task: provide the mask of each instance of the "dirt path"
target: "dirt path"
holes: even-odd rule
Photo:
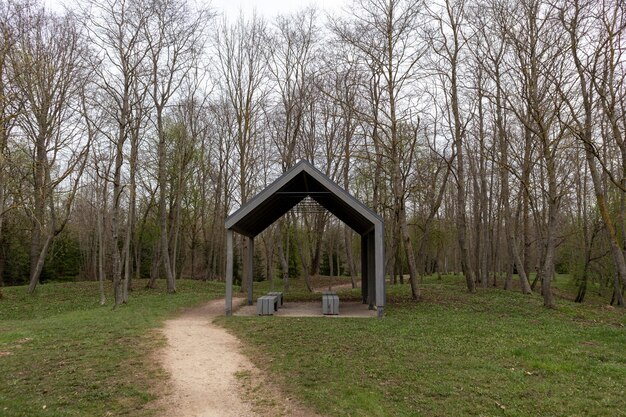
[[[167,345],[158,357],[171,377],[168,393],[159,402],[158,407],[164,410],[162,416],[193,417],[209,417],[270,416],[286,415],[310,416],[314,415],[298,407],[264,380],[260,371],[241,352],[241,342],[222,328],[211,323],[216,316],[223,314],[224,299],[212,301],[200,307],[188,310],[176,318],[166,322],[163,331],[167,339]],[[243,300],[234,298],[233,305],[237,305]]]

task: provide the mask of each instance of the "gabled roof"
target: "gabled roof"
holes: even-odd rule
[[[372,230],[377,223],[382,223],[382,219],[374,212],[346,191],[331,180],[307,161],[302,160],[295,165],[262,191],[255,196],[226,219],[224,226],[246,236],[253,237],[259,234],[306,197],[309,196],[355,231],[362,235]]]

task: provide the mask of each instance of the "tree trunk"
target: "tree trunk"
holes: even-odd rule
[[[133,258],[131,255],[131,248],[133,245],[133,241],[137,241],[135,232],[136,218],[136,177],[138,158],[139,137],[138,126],[133,126],[133,130],[131,133],[131,151],[129,163],[129,207],[126,236],[124,244],[124,270],[123,293],[123,302],[128,303],[128,294],[132,284],[132,278]]]
[[[421,289],[417,277],[418,277],[414,250],[407,223],[405,211],[403,206],[400,218],[400,226],[404,243],[405,253],[406,253],[410,276],[411,294],[413,300],[420,300],[421,296]],[[401,275],[402,271],[400,271]]]
[[[6,242],[2,233],[2,226],[0,223],[0,298],[2,298],[1,289],[5,285],[4,279],[4,275],[6,264]]]
[[[509,248],[509,252],[516,267],[520,282],[520,288],[523,294],[531,294],[532,292],[526,271],[526,268],[521,255],[515,230],[510,202],[509,177],[508,144],[506,138],[506,133],[504,127],[504,121],[502,113],[501,90],[498,88],[496,92],[496,118],[498,139],[499,139],[501,162],[500,170],[501,184],[501,196],[504,207],[504,226]],[[526,193],[522,190],[521,194],[526,197]]]
[[[310,266],[306,258],[307,255],[302,243],[302,239],[297,231],[296,231],[295,235],[295,239],[296,247],[298,251],[303,271],[303,274],[306,286],[309,292],[313,292],[313,288],[311,283],[310,274]],[[294,226],[296,224],[295,219],[293,221]]]
[[[585,69],[578,55],[578,43],[577,32],[578,20],[573,20],[571,26],[567,28],[570,36],[570,50],[577,70],[584,110],[584,123],[577,119],[578,125],[578,134],[584,145],[585,154],[595,192],[598,209],[602,218],[607,234],[615,267],[618,277],[626,287],[626,261],[623,249],[620,244],[616,229],[610,214],[607,202],[608,198],[606,191],[596,167],[593,145],[593,112],[592,91],[585,74]],[[617,143],[622,145],[622,154],[626,151],[623,146],[623,141],[621,137],[621,132],[617,124],[612,106],[608,106],[606,100],[601,100],[613,134]],[[626,160],[623,160],[622,168],[623,172],[622,184],[626,182]],[[607,75],[612,79],[612,67]],[[576,11],[580,12],[578,3]],[[614,94],[613,90],[610,95]],[[621,198],[623,199],[623,192]]]
[[[479,121],[480,129],[480,153],[481,157],[479,163],[480,187],[479,201],[480,225],[477,238],[480,242],[480,247],[483,248],[482,253],[479,254],[477,261],[476,270],[480,272],[483,288],[487,288],[489,284],[488,263],[488,222],[489,218],[488,207],[487,176],[485,164],[487,157],[485,155],[485,138],[482,103],[482,88],[479,96],[481,99],[479,104],[481,117]],[[492,250],[491,256],[495,259],[495,255]]]
[[[153,257],[150,272],[150,279],[147,285],[148,288],[152,289],[156,289],[156,281],[159,277],[160,265],[161,264],[160,255],[162,253],[160,249],[160,244],[161,240],[160,239],[154,244]]]
[[[464,155],[463,130],[460,112],[457,81],[457,57],[459,50],[459,35],[455,24],[451,22],[453,26],[454,48],[450,57],[450,68],[451,72],[450,79],[450,104],[453,117],[452,126],[454,141],[453,145],[456,152],[457,206],[456,221],[460,256],[461,270],[465,277],[467,288],[470,293],[475,293],[475,284],[473,275],[470,264],[470,258],[467,241],[466,198],[466,182],[464,160]]]
[[[47,159],[45,142],[46,138],[42,135],[38,135],[35,147],[35,162],[33,181],[33,202],[30,253],[30,272],[28,292],[30,294],[34,291],[38,282],[43,264],[39,267],[41,252],[42,254],[43,243],[44,238],[47,242],[47,236],[44,236],[42,232],[46,224],[45,213],[46,196],[45,195],[45,186]]]
[[[33,293],[37,284],[44,265],[47,254],[53,237],[53,233],[49,233],[40,249],[40,253],[39,254],[33,270],[31,270],[31,276],[30,283],[28,289],[28,293],[31,294]]]
[[[5,176],[5,164],[6,140],[5,128],[0,121],[0,299],[2,299],[2,294],[1,289],[4,285],[4,274],[6,262],[5,233],[5,224],[4,220],[5,210],[5,184],[4,180]],[[0,88],[1,92],[4,88]]]
[[[350,275],[352,288],[357,288],[357,281],[356,283],[357,273],[356,266],[354,260],[354,256],[352,248],[352,241],[351,236],[352,234],[348,227],[344,225],[343,232],[344,242],[347,262]]]
[[[97,225],[98,241],[97,261],[98,275],[99,286],[100,296],[100,305],[102,306],[106,304],[106,298],[104,286],[105,276],[104,261],[105,263],[105,245],[103,221],[103,216],[106,211],[104,210],[100,213],[98,213]],[[106,195],[106,191],[102,193]],[[106,201],[104,198],[102,202]]]
[[[546,239],[546,246],[545,257],[542,272],[542,293],[545,307],[552,308],[556,306],[553,294],[551,288],[551,282],[554,276],[554,271],[557,231],[557,218],[559,202],[557,192],[557,187],[556,170],[554,157],[546,157],[546,164],[548,179],[548,219]]]
[[[613,292],[612,299],[610,304],[612,305],[615,303],[620,307],[626,307],[623,295],[623,292],[620,287],[620,282],[619,278],[617,274],[614,275],[613,284]]]
[[[168,216],[166,204],[167,191],[166,164],[166,151],[167,139],[164,130],[162,116],[162,108],[157,106],[156,119],[157,117],[157,132],[159,141],[158,146],[158,172],[159,194],[159,213],[160,235],[160,245],[161,259],[166,277],[168,293],[176,293],[176,288],[175,277],[173,273],[170,258],[170,253],[168,233]]]
[[[118,140],[116,147],[116,154],[113,183],[113,206],[111,212],[112,246],[112,264],[113,276],[114,298],[114,308],[123,303],[123,295],[121,288],[122,257],[120,252],[119,243],[120,225],[121,221],[120,216],[120,206],[123,187],[121,183],[122,166],[123,162],[124,130],[120,129]]]
[[[530,281],[530,276],[532,256],[531,257],[532,242],[530,234],[530,197],[528,189],[532,164],[532,150],[533,148],[530,131],[525,125],[524,128],[524,154],[522,172],[521,182],[520,186],[523,191],[521,192],[522,202],[521,211],[522,209],[522,233],[520,241],[520,257],[527,277],[527,281]],[[534,288],[534,284],[531,288]]]
[[[329,275],[331,279],[330,281],[332,284],[332,279],[335,275],[335,271],[333,257],[334,247],[334,243],[332,238],[328,238],[327,249],[327,254],[329,265]],[[331,285],[329,283],[329,289]]]
[[[284,236],[284,225],[282,221],[279,224],[279,231],[277,241],[277,246],[282,273],[283,283],[283,288],[286,293],[289,289],[289,270],[288,259],[289,255],[288,252],[289,244],[288,229],[287,232],[287,253],[285,253],[283,242]]]

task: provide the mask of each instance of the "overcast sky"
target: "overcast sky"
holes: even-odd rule
[[[261,14],[268,18],[272,18],[279,14],[287,14],[304,8],[311,5],[315,6],[322,11],[332,12],[340,12],[342,5],[346,2],[343,0],[213,0],[210,4],[216,9],[225,13],[231,18],[239,13],[240,8],[245,13],[250,13],[255,9]]]
[[[194,0],[197,2],[210,4],[217,12],[224,13],[231,18],[236,17],[240,9],[246,14],[251,14],[253,10],[267,18],[272,18],[279,14],[287,14],[304,8],[312,5],[324,12],[335,13],[339,12],[347,0],[210,0]],[[53,10],[60,10],[65,3],[71,3],[71,0],[44,0],[44,3]]]

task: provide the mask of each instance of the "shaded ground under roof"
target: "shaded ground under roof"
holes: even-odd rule
[[[285,302],[283,306],[273,315],[277,317],[317,317],[340,318],[373,318],[377,317],[377,310],[368,310],[368,305],[358,302],[350,301],[340,302],[339,309],[339,315],[323,315],[321,301],[317,302]],[[253,306],[244,305],[234,309],[233,316],[257,316],[256,302]]]

